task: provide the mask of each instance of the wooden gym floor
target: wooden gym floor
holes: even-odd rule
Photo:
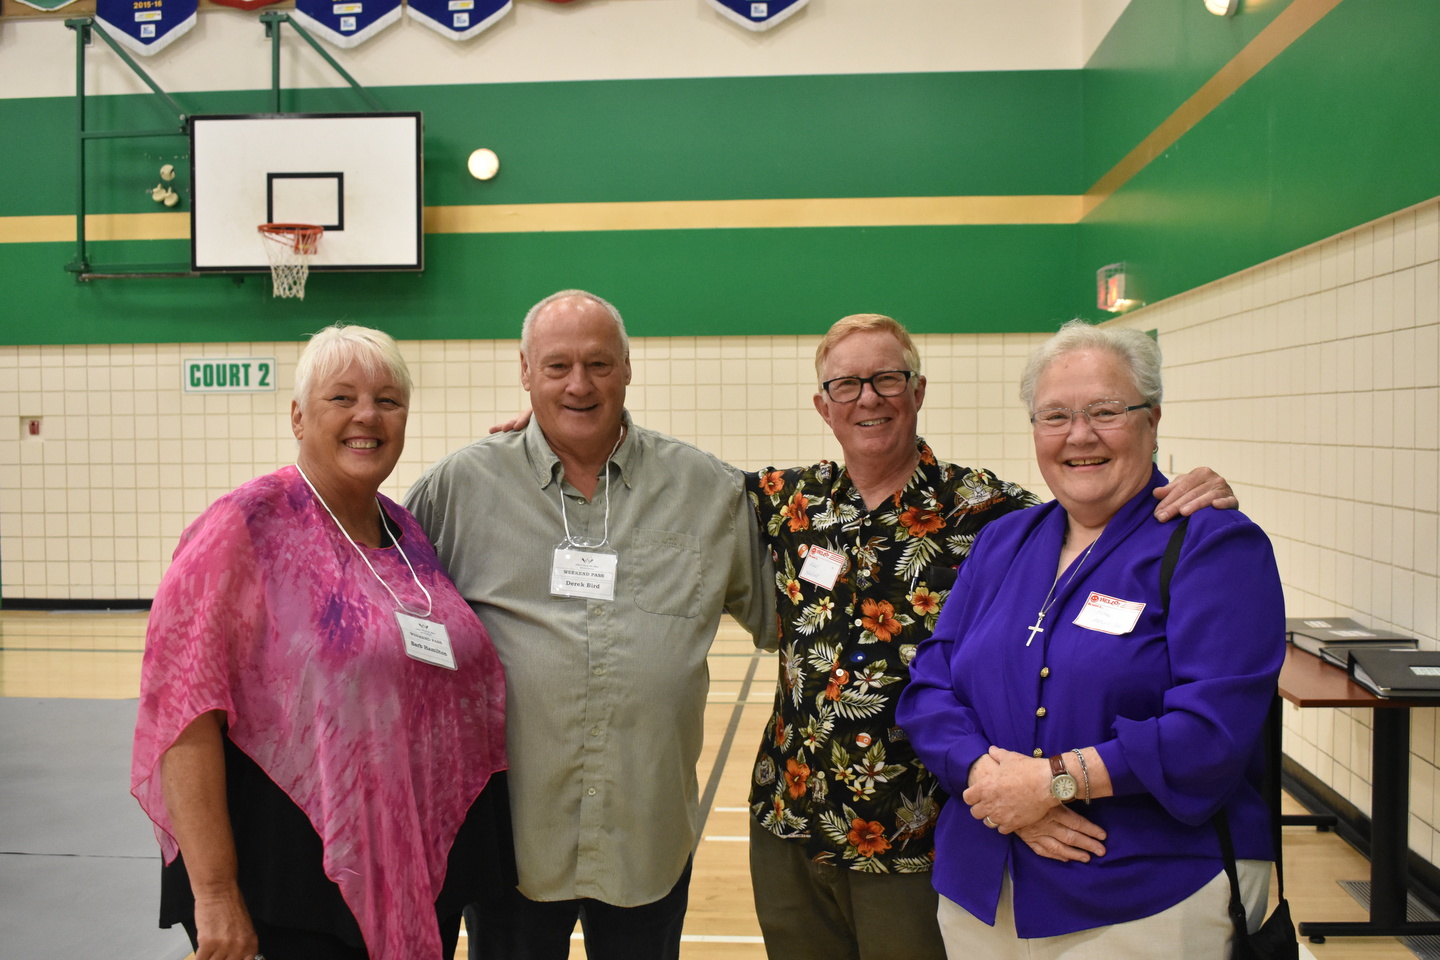
[[[683,960],[763,960],[765,955],[750,895],[748,875],[746,795],[754,747],[768,718],[776,672],[773,655],[756,654],[744,633],[727,618],[710,655],[711,690],[706,718],[706,741],[699,768],[702,796],[710,800],[695,864],[682,953]],[[0,611],[0,697],[132,699],[137,693],[146,617],[144,613],[60,613]],[[1368,878],[1368,862],[1338,837],[1306,828],[1286,828],[1284,840],[1292,915],[1298,920],[1362,920],[1366,913],[1335,881]],[[1318,960],[1411,960],[1413,954],[1392,938],[1340,938],[1321,944],[1301,943]],[[585,954],[577,940],[571,955],[578,960]]]

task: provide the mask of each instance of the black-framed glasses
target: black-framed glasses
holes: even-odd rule
[[[1083,416],[1094,430],[1118,429],[1126,423],[1129,412],[1153,407],[1149,402],[1129,406],[1118,400],[1098,400],[1079,409],[1056,407],[1044,408],[1034,412],[1030,419],[1036,430],[1049,433],[1068,432],[1077,416]]]
[[[914,375],[913,371],[905,370],[880,371],[870,377],[841,377],[822,382],[821,387],[832,401],[842,403],[852,402],[858,399],[863,391],[863,386],[868,383],[877,395],[884,397],[896,396],[904,392],[910,378]]]

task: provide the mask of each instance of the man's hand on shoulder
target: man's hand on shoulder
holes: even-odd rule
[[[531,409],[521,412],[511,419],[491,426],[488,432],[492,434],[504,432],[516,432],[523,431],[530,421],[532,414]]]
[[[1206,506],[1212,506],[1218,509],[1238,509],[1239,501],[1226,480],[1209,468],[1202,466],[1179,476],[1166,485],[1155,489],[1152,494],[1160,501],[1155,511],[1156,518],[1163,522],[1178,516],[1187,516]]]

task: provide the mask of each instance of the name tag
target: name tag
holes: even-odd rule
[[[1090,593],[1082,610],[1072,623],[1084,628],[1113,635],[1124,635],[1132,631],[1145,606],[1143,602],[1124,600],[1094,592]]]
[[[588,551],[572,547],[560,546],[555,549],[551,577],[551,594],[555,596],[609,601],[614,599],[618,560],[618,554]]]
[[[407,615],[397,611],[395,615],[400,627],[407,655],[415,660],[452,670],[457,668],[447,630],[444,624]]]
[[[808,551],[798,577],[827,590],[833,589],[835,583],[848,565],[848,559],[842,554],[812,545]]]

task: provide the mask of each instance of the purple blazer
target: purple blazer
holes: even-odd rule
[[[1168,481],[1155,469],[1147,487],[1118,511],[1081,565],[1061,574],[1044,629],[1028,647],[1026,641],[1051,584],[1067,518],[1057,501],[1008,515],[989,524],[978,537],[931,638],[921,644],[896,715],[922,760],[952,795],[937,823],[934,887],[980,919],[993,924],[1004,871],[1012,873],[1017,933],[1023,938],[1051,936],[1148,917],[1182,901],[1218,874],[1223,863],[1210,817],[1225,807],[1239,859],[1273,859],[1266,810],[1259,791],[1264,765],[1263,724],[1276,689],[1285,644],[1282,588],[1269,539],[1241,512],[1203,509],[1192,516],[1170,587],[1173,612],[1161,609],[1158,570],[1174,524],[1155,521],[1152,489]],[[1105,762],[1117,795],[1074,807],[1107,830],[1106,854],[1086,864],[1043,859],[1016,836],[1003,836],[974,819],[961,799],[971,764],[993,744],[1030,755],[1037,747],[1046,756],[1094,745]],[[1133,628],[1119,636],[1074,624],[1092,593],[1144,605]]]

